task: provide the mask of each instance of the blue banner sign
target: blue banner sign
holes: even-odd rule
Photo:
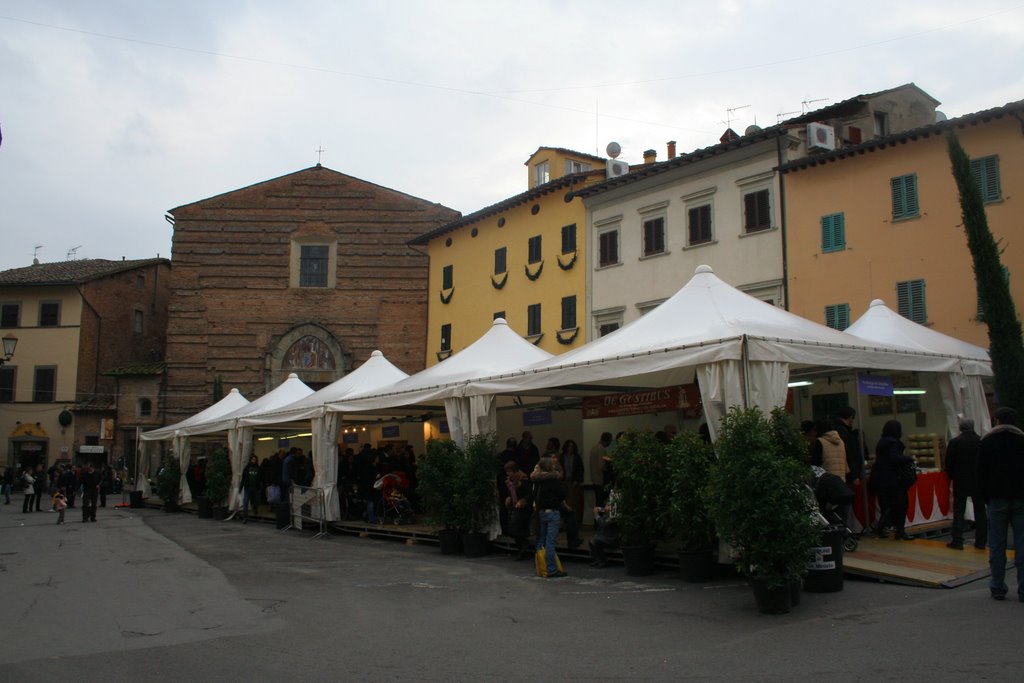
[[[440,420],[439,431],[442,434],[446,434],[450,433],[449,426],[447,420]]]
[[[344,433],[342,436],[342,442],[346,444],[359,444],[359,434],[355,432],[350,433]]]
[[[884,376],[862,375],[858,375],[858,389],[861,394],[877,396],[893,396],[893,382],[891,377]]]
[[[552,424],[553,420],[551,409],[537,409],[539,410],[524,411],[522,414],[523,426],[529,426],[547,425]]]
[[[382,438],[396,438],[400,436],[400,428],[397,424],[392,426],[386,426],[382,427]]]

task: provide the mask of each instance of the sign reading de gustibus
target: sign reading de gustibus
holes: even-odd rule
[[[584,399],[582,406],[582,419],[590,419],[636,415],[672,411],[679,411],[682,418],[693,419],[701,417],[702,413],[699,390],[696,384],[688,384],[641,391],[601,395]]]

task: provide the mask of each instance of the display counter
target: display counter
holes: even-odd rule
[[[920,472],[916,482],[908,491],[908,509],[906,523],[908,529],[917,525],[928,524],[952,519],[950,482],[946,472],[933,470]],[[863,480],[855,486],[855,500],[854,511],[858,527],[852,530],[856,532],[862,531],[865,525]],[[869,521],[874,522],[878,518],[879,508],[876,496],[869,493],[867,497],[868,508],[871,512]]]

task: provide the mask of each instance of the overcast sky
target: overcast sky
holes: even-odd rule
[[[858,95],[913,82],[942,102],[940,109],[951,118],[1024,98],[1024,2],[1009,0],[909,0],[839,4],[780,0],[521,2],[466,1],[388,2],[229,0],[90,0],[0,0],[0,269],[30,265],[37,245],[39,260],[170,256],[172,228],[163,218],[168,209],[315,165],[319,147],[329,168],[469,213],[526,189],[525,159],[540,145],[559,146],[602,155],[608,141],[619,141],[625,161],[640,162],[644,149],[655,148],[664,160],[667,140],[677,140],[680,153],[716,143],[728,120],[736,131]]]

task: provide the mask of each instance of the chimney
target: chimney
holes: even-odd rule
[[[672,140],[667,142],[667,156],[670,160],[676,158],[676,141]]]
[[[656,162],[656,150],[650,149],[643,152],[644,164],[648,165]]]

